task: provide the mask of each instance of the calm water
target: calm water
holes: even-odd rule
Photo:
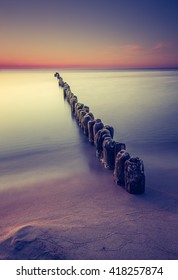
[[[160,189],[177,195],[178,171],[178,127],[177,123],[178,115],[178,71],[91,71],[87,70],[81,71],[63,71],[59,71],[64,80],[70,84],[72,90],[78,97],[79,101],[88,105],[95,116],[102,119],[104,123],[112,125],[115,129],[115,140],[126,143],[128,152],[133,156],[138,156],[144,160],[148,188]],[[1,178],[0,185],[1,189],[16,186],[23,186],[29,182],[42,181],[48,178],[53,178],[87,170],[92,176],[91,163],[89,167],[84,154],[83,144],[86,140],[79,132],[75,122],[71,117],[69,105],[63,100],[63,92],[58,86],[53,71],[0,71],[0,78],[1,89],[0,94],[1,111],[0,126],[1,139],[0,144],[0,174]]]

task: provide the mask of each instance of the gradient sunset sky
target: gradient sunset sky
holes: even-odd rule
[[[23,0],[2,0],[0,4],[0,32],[1,36],[0,49],[0,68],[29,68],[42,67],[99,68],[115,68],[178,67],[178,0],[78,0],[33,0],[29,1]]]

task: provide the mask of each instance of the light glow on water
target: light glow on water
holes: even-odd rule
[[[64,100],[62,91],[54,78],[54,71],[0,71],[1,90],[0,97],[1,107],[0,130],[1,134],[0,151],[0,162],[1,188],[22,184],[32,181],[43,180],[73,173],[88,171],[92,177],[91,165],[91,159],[87,162],[85,156],[85,148],[83,144],[87,140],[80,133],[75,121],[71,117],[70,107]],[[101,118],[104,123],[112,125],[115,130],[115,140],[126,143],[127,148],[131,155],[141,157],[144,161],[146,167],[147,181],[153,187],[159,185],[159,178],[154,183],[152,173],[168,170],[170,175],[165,182],[169,188],[170,177],[174,182],[178,179],[175,170],[178,162],[175,155],[178,150],[178,128],[177,124],[178,114],[177,110],[178,102],[178,71],[120,71],[112,70],[108,71],[84,70],[65,70],[59,71],[64,80],[69,83],[74,94],[78,96],[78,100],[89,106],[96,118]],[[89,147],[91,155],[86,155],[94,159],[94,148]],[[165,153],[169,159],[167,164],[165,160]]]
[[[70,138],[66,135],[67,131],[65,128],[66,124],[70,130],[73,127],[69,118],[67,118],[67,112],[65,108],[63,100],[59,94],[58,96],[58,89],[53,77],[53,74],[45,71],[41,73],[37,72],[7,72],[1,74],[2,83],[1,94],[0,98],[2,106],[1,113],[1,155],[9,152],[20,151],[24,149],[30,149],[43,147],[50,148],[50,145],[54,145],[63,140],[64,144]]]

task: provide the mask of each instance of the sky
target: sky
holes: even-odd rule
[[[0,7],[0,68],[108,68],[153,68],[178,67],[178,0],[89,0],[33,0],[29,1],[23,0],[1,0]]]

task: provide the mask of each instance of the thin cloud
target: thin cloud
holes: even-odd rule
[[[131,45],[127,45],[123,46],[123,53],[127,54],[128,56],[132,56],[143,55],[141,54],[145,53],[146,48],[143,45],[139,44],[129,44]]]
[[[170,42],[159,42],[155,44],[152,48],[152,50],[167,50],[172,48],[175,47],[175,44]]]

